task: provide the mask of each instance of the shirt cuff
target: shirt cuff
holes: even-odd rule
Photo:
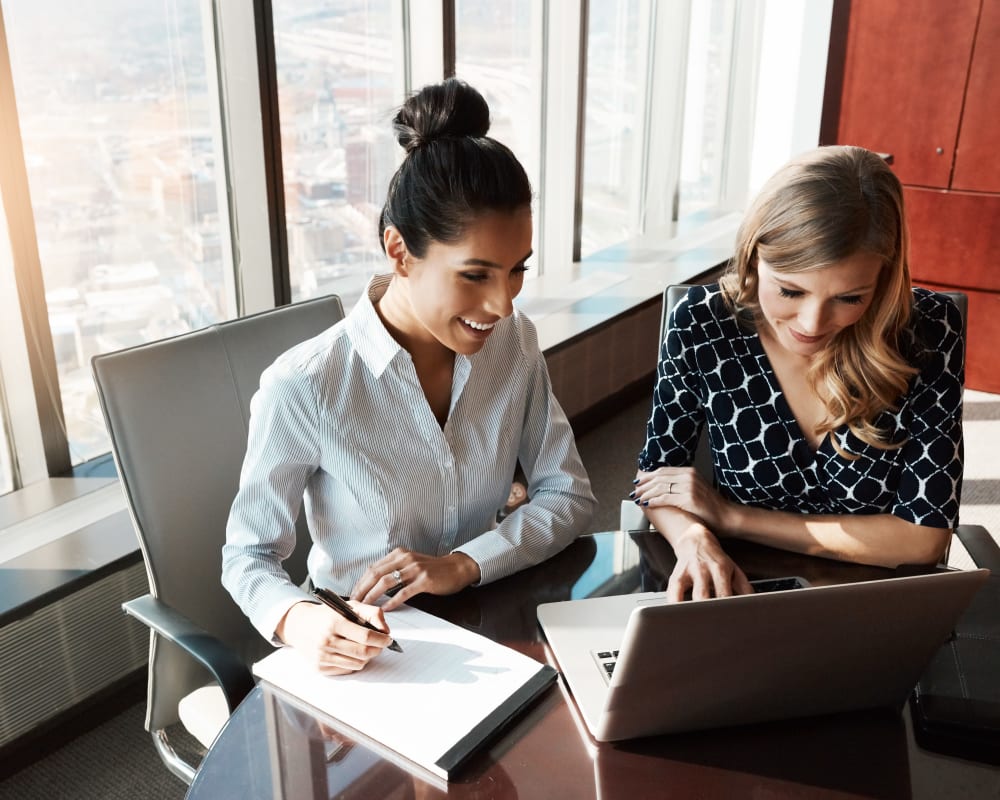
[[[316,602],[309,594],[299,587],[290,583],[280,585],[267,592],[267,597],[260,602],[259,609],[252,620],[254,625],[264,638],[276,646],[283,646],[284,642],[276,635],[276,628],[290,608],[301,601]]]
[[[489,542],[480,541],[489,537],[481,536],[450,551],[461,553],[469,557],[478,565],[480,573],[480,579],[472,585],[479,586],[487,584],[504,576],[506,573],[502,571],[502,565],[498,563],[498,559],[491,552]]]

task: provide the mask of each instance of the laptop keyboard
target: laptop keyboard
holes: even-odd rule
[[[606,682],[610,682],[619,654],[619,649],[612,650],[596,650],[591,652]]]

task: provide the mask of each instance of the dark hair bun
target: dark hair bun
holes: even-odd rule
[[[474,221],[486,212],[513,212],[530,208],[532,197],[531,185],[523,167],[509,148],[487,135],[490,125],[488,105],[480,93],[462,81],[454,78],[423,88],[407,100],[393,119],[394,132],[407,154],[390,180],[385,204],[379,220],[379,239],[384,248],[386,227],[393,226],[402,237],[409,252],[416,258],[424,258],[431,242],[452,243],[460,240]]]
[[[408,153],[441,138],[485,137],[490,127],[489,106],[478,91],[459,79],[450,78],[441,83],[427,86],[408,98],[393,119],[393,125],[399,143]]]

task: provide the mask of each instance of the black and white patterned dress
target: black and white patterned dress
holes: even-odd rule
[[[756,332],[740,325],[724,304],[718,285],[693,287],[673,310],[667,337],[662,347],[646,443],[639,457],[639,468],[647,472],[661,466],[690,466],[702,426],[707,423],[717,488],[725,498],[746,505],[812,514],[891,514],[915,524],[948,529],[957,526],[963,469],[962,396],[964,373],[961,314],[948,297],[915,287],[913,313],[901,350],[920,373],[913,377],[897,411],[883,412],[875,422],[895,442],[906,441],[900,449],[882,450],[863,443],[844,426],[835,432],[839,444],[858,459],[840,457],[826,436],[816,452],[809,445],[791,411]]]

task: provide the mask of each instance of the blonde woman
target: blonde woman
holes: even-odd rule
[[[902,190],[898,179],[877,155],[860,147],[821,147],[790,162],[771,178],[750,207],[739,231],[735,258],[719,284],[696,287],[676,306],[661,352],[651,414],[633,496],[653,525],[672,545],[678,560],[667,589],[670,599],[751,592],[746,577],[721,549],[718,537],[735,537],[801,553],[875,565],[934,562],[942,557],[958,517],[963,465],[962,421],[963,347],[961,313],[948,297],[910,286]],[[702,426],[708,427],[716,486],[711,486],[689,466]]]

